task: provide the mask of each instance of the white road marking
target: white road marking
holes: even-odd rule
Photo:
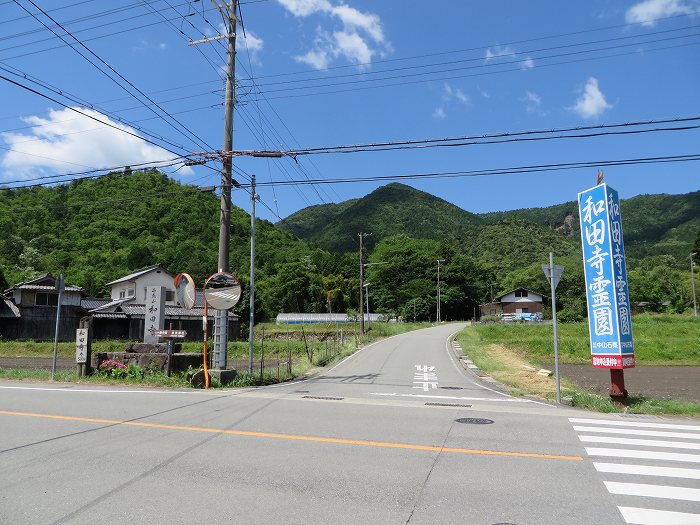
[[[676,432],[671,432],[647,430],[602,427],[574,426],[573,429],[579,432],[615,434],[622,434],[640,436],[662,437],[671,438],[694,439],[700,440],[700,434]]]
[[[700,502],[700,489],[672,486],[644,484],[620,482],[614,482],[604,481],[605,486],[611,494],[657,498]]]
[[[700,443],[666,441],[647,439],[635,439],[615,437],[579,435],[580,442],[601,443],[624,445],[671,448],[700,450]]]
[[[62,388],[52,387],[34,387],[12,386],[0,386],[0,389],[17,390],[66,392],[89,393],[120,393],[170,394],[178,394],[187,395],[198,394],[217,395],[221,396],[225,393],[221,391],[215,392],[211,392],[199,390],[176,391],[158,390],[110,390],[95,388],[97,389],[83,389],[60,387]]]
[[[637,421],[626,421],[598,419],[574,418],[569,418],[570,423],[578,423],[617,426],[653,428],[660,428],[682,430],[688,430],[700,432],[700,426],[679,424],[652,423]]]
[[[467,401],[505,402],[526,403],[539,403],[536,401],[524,399],[510,398],[505,399],[501,398],[492,399],[494,398],[466,397],[447,396],[397,393],[370,393],[370,395],[380,396],[399,397],[421,398],[430,399],[450,400]]]
[[[606,463],[592,462],[598,472],[621,474],[627,474],[649,476],[654,476],[671,477],[689,479],[700,479],[700,469],[693,469],[669,467],[658,467],[646,465],[623,464],[615,463]]]
[[[677,461],[693,463],[700,463],[700,455],[692,454],[683,454],[666,452],[662,452],[639,450],[633,450],[610,448],[598,448],[584,447],[589,456],[600,456],[626,458],[647,459],[671,461]]]
[[[700,515],[688,513],[629,507],[617,507],[620,511],[627,523],[639,525],[700,525]]]

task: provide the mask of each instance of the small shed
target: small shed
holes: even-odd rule
[[[10,339],[21,339],[52,340],[55,334],[58,299],[58,290],[56,286],[56,279],[50,272],[34,279],[19,283],[4,291],[0,303],[0,317],[4,318],[0,326],[0,336]],[[77,286],[66,284],[63,291],[59,331],[59,340],[70,340],[75,338],[75,330],[79,327],[80,319],[86,314],[81,305],[83,289]]]

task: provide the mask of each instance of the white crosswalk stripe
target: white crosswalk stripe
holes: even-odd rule
[[[638,525],[700,525],[700,429],[700,425],[680,424],[620,419],[568,418],[588,454],[594,460],[593,464],[609,493],[614,497],[623,518],[627,523]],[[588,444],[603,445],[597,447]]]

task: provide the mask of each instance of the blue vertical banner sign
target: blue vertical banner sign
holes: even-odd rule
[[[578,194],[587,302],[591,351],[593,367],[619,369],[635,367],[635,360],[631,326],[631,316],[618,192],[603,183]]]

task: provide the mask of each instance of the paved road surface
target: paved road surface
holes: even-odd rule
[[[161,391],[1,382],[0,396],[0,523],[209,523],[362,524],[549,524],[698,523],[700,424],[670,420],[599,415],[511,398],[480,384],[451,359],[447,339],[460,326],[446,325],[391,338],[366,348],[313,380],[259,389],[212,391]],[[488,419],[490,424],[461,423],[461,418]]]

